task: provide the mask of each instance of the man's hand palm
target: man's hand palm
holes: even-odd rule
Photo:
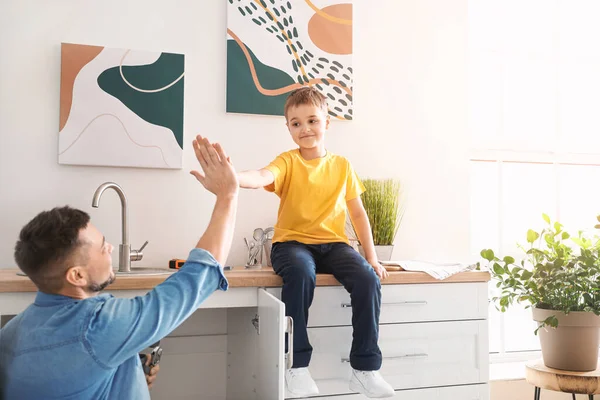
[[[217,143],[213,145],[205,138],[198,135],[196,139],[193,143],[195,153],[203,171],[203,173],[196,171],[190,171],[206,189],[218,196],[223,196],[234,195],[239,189],[239,184],[236,172],[229,158],[221,146]]]

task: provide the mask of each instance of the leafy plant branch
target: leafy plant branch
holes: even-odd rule
[[[492,299],[499,310],[503,312],[514,303],[525,303],[525,308],[534,307],[542,309],[561,311],[566,314],[573,311],[586,311],[600,316],[600,238],[595,235],[588,238],[581,230],[573,238],[559,222],[552,222],[548,215],[542,214],[547,226],[540,232],[528,230],[526,247],[519,246],[524,252],[524,258],[517,263],[513,257],[507,256],[500,258],[490,249],[481,250],[481,256],[487,261],[487,265],[500,290],[500,295]],[[559,322],[555,315],[544,320],[538,329],[544,326],[557,327]]]

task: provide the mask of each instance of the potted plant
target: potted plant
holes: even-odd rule
[[[600,326],[600,240],[597,235],[589,236],[580,231],[576,237],[572,237],[559,222],[552,222],[548,216],[543,214],[547,226],[540,232],[527,230],[527,247],[519,246],[525,253],[523,258],[518,264],[513,257],[507,256],[501,259],[490,249],[482,250],[481,255],[488,263],[488,268],[500,291],[499,296],[492,298],[502,312],[515,303],[524,303],[527,308],[532,308],[533,318],[538,324],[535,334],[539,334],[544,364],[552,368],[574,371],[589,371],[597,369]]]
[[[403,209],[401,206],[401,186],[399,180],[389,179],[380,180],[374,179],[364,179],[363,184],[366,190],[361,196],[362,201],[371,226],[371,229],[377,256],[380,261],[390,261],[393,249],[393,243],[399,228],[403,215]],[[359,244],[358,248],[360,253],[364,256],[363,248]]]

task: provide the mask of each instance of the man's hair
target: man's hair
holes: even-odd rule
[[[328,115],[328,107],[327,98],[315,88],[307,86],[305,86],[291,92],[286,101],[284,107],[284,114],[287,120],[287,117],[289,108],[301,105],[312,105],[321,109],[325,115]]]
[[[87,226],[91,217],[83,211],[66,206],[40,213],[22,228],[15,248],[14,257],[18,266],[36,285],[40,290],[51,293],[60,290],[63,284],[64,273],[76,262],[87,262],[87,256],[81,251],[85,243],[79,240],[79,232]]]

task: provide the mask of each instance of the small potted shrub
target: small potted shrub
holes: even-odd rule
[[[403,209],[401,206],[401,186],[399,181],[392,179],[379,180],[375,179],[364,179],[363,184],[367,190],[361,196],[362,201],[369,220],[377,256],[380,261],[390,261],[393,249],[393,243],[399,228],[403,215]],[[358,248],[360,253],[364,256],[364,252],[359,244]]]
[[[523,259],[518,262],[511,256],[500,258],[490,249],[482,250],[481,255],[487,262],[488,268],[500,291],[500,295],[492,299],[502,312],[515,303],[523,303],[528,308],[532,308],[533,319],[537,322],[538,326],[534,333],[539,334],[544,364],[552,368],[574,371],[591,371],[597,368],[600,327],[600,240],[597,235],[586,235],[581,231],[574,237],[564,230],[559,222],[552,222],[548,216],[543,214],[546,226],[540,233],[530,229],[527,233],[527,246],[521,248],[524,252]]]

